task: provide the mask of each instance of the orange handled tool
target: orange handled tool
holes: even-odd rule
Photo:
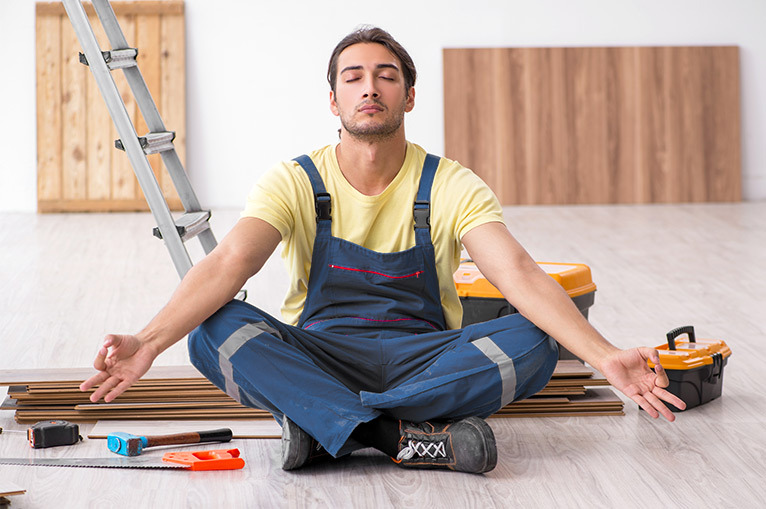
[[[163,455],[163,461],[181,464],[192,470],[227,470],[242,469],[245,463],[243,459],[239,457],[240,453],[238,449],[230,449],[228,450],[215,450],[188,452],[171,452]]]

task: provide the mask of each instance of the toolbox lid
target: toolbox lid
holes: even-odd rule
[[[595,291],[596,287],[592,280],[590,268],[586,264],[568,263],[560,263],[538,262],[539,266],[565,289],[571,298],[577,297]],[[470,297],[503,298],[502,294],[482,275],[475,263],[470,260],[463,259],[453,277],[460,297]]]
[[[696,339],[696,342],[684,341],[675,341],[675,350],[670,349],[669,344],[664,344],[657,347],[660,358],[660,362],[665,370],[687,370],[696,368],[707,365],[713,364],[713,354],[719,354],[725,359],[731,355],[731,350],[723,340],[707,339]],[[651,368],[654,368],[654,363],[649,360],[648,363]]]

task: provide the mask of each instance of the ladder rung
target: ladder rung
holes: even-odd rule
[[[200,233],[210,228],[209,220],[211,216],[210,211],[200,211],[196,212],[187,213],[179,217],[175,222],[176,228],[180,237],[184,242],[194,237]],[[163,238],[161,233],[159,227],[153,227],[153,235],[159,239]]]
[[[165,151],[170,150],[174,148],[173,143],[176,134],[173,130],[168,132],[162,132],[148,133],[144,136],[138,138],[144,153],[148,155]],[[125,151],[124,145],[120,139],[115,140],[115,148]]]
[[[106,51],[102,51],[102,55],[109,69],[112,70],[137,66],[136,59],[139,51],[135,48],[127,48],[123,49]],[[81,51],[79,54],[79,62],[87,66],[89,65],[86,57]]]

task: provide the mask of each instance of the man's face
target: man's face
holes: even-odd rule
[[[365,140],[372,141],[392,137],[402,126],[405,112],[411,111],[414,106],[414,88],[406,89],[399,60],[382,45],[375,43],[360,43],[348,47],[339,56],[335,92],[330,94],[330,106],[333,113],[340,118],[343,127],[351,136]]]

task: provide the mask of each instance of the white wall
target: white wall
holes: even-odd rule
[[[766,200],[766,69],[766,30],[766,3],[761,0],[614,0],[472,0],[387,1],[368,4],[349,0],[326,2],[311,0],[272,2],[237,0],[186,0],[187,37],[188,170],[201,201],[207,207],[240,207],[255,178],[274,163],[336,140],[337,121],[327,109],[328,87],[324,78],[329,54],[338,40],[361,23],[375,24],[389,30],[410,52],[418,68],[416,107],[407,120],[408,138],[437,153],[443,152],[442,47],[502,46],[738,45],[741,49],[743,173],[744,197],[749,200]],[[30,0],[0,0],[0,207],[0,211],[33,211],[36,207],[36,179],[34,2]]]

